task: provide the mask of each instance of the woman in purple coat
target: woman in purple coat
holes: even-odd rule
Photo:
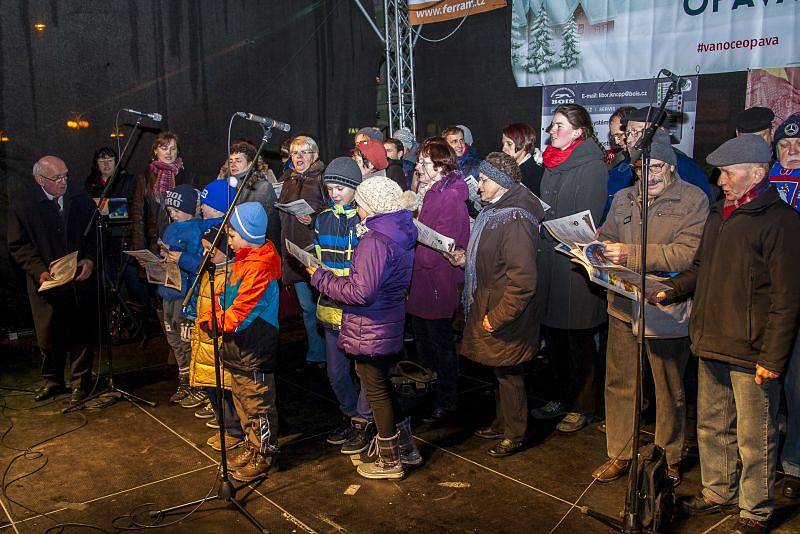
[[[442,253],[420,244],[416,251],[407,311],[411,316],[412,326],[421,363],[437,372],[435,405],[433,410],[423,421],[427,423],[439,422],[457,410],[458,359],[453,338],[452,321],[460,296],[459,287],[464,281],[464,270],[452,265]],[[430,184],[422,200],[418,221],[426,226],[455,241],[455,249],[466,249],[470,229],[467,205],[468,188],[458,167],[454,150],[441,138],[429,138],[423,143],[418,154],[417,169],[421,180]]]
[[[356,368],[373,413],[377,430],[377,461],[358,465],[359,475],[373,479],[398,479],[404,476],[404,465],[418,465],[422,460],[411,435],[410,420],[402,417],[400,408],[388,378],[388,373],[402,347],[406,294],[411,280],[417,231],[410,211],[417,205],[414,192],[403,193],[401,187],[387,177],[372,177],[363,181],[356,190],[355,198],[358,214],[362,221],[357,227],[359,241],[352,258],[348,277],[338,277],[330,270],[309,268],[311,283],[317,290],[344,305],[338,346],[347,354],[355,359]]]

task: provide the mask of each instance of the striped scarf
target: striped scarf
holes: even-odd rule
[[[183,167],[182,159],[179,157],[172,163],[167,163],[154,160],[150,162],[150,169],[151,173],[157,175],[153,186],[153,193],[162,203],[167,192],[175,187],[175,177]]]

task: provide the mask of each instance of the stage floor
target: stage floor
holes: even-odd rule
[[[473,436],[472,429],[489,421],[493,410],[493,397],[487,373],[469,363],[462,366],[460,419],[434,429],[415,422],[413,429],[426,462],[399,481],[369,481],[356,475],[357,457],[347,457],[325,442],[325,434],[340,422],[337,405],[323,375],[298,369],[302,361],[301,334],[296,327],[283,334],[277,386],[282,468],[261,484],[241,491],[248,510],[271,532],[552,532],[570,533],[610,531],[571,506],[575,500],[608,514],[617,514],[623,505],[626,480],[591,485],[591,471],[605,460],[605,438],[595,424],[572,436],[554,431],[554,424],[531,421],[532,447],[510,458],[494,459],[484,453],[491,443]],[[114,532],[133,523],[124,517],[139,508],[138,521],[147,522],[147,511],[201,498],[213,491],[219,456],[204,443],[213,432],[191,412],[167,401],[176,384],[174,367],[158,367],[167,357],[163,338],[157,338],[143,349],[136,344],[114,348],[118,369],[126,372],[118,377],[117,385],[158,403],[155,409],[122,401],[106,408],[84,410],[79,414],[61,415],[69,397],[63,396],[53,402],[35,403],[29,393],[0,390],[3,417],[0,453],[6,491],[0,497],[0,532],[44,532],[60,523],[81,523],[94,526],[68,526],[63,532]],[[204,533],[256,531],[245,518],[222,502],[211,502],[162,531]],[[26,348],[2,346],[3,370],[0,386],[32,390],[39,385],[36,358]],[[677,520],[675,532],[731,532],[736,520],[731,516],[714,515]],[[775,533],[800,533],[800,505],[780,499]],[[687,495],[698,490],[699,468],[695,462],[687,467],[678,495]],[[534,392],[547,390],[547,378],[534,372],[529,381],[531,407],[544,402]],[[184,512],[165,516],[163,523],[180,520]]]

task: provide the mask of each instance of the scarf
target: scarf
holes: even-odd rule
[[[570,157],[571,154],[585,139],[580,139],[571,144],[566,149],[562,150],[556,148],[551,145],[547,146],[543,154],[543,165],[548,168],[559,166]]]
[[[485,207],[478,215],[473,226],[467,248],[465,263],[465,279],[462,300],[464,308],[464,315],[468,317],[469,309],[474,301],[474,297],[477,286],[477,274],[476,269],[477,253],[482,233],[487,226],[493,229],[514,219],[523,218],[538,227],[540,222],[528,211],[518,207],[511,207],[499,208]]]
[[[156,160],[150,161],[150,169],[151,173],[157,175],[153,187],[153,193],[162,203],[166,195],[167,191],[175,188],[175,177],[180,170],[184,168],[182,160],[179,156],[174,163],[166,163]]]
[[[771,187],[771,183],[768,174],[760,182],[756,184],[738,199],[729,204],[726,200],[723,209],[723,221],[727,219],[735,210],[755,199]]]

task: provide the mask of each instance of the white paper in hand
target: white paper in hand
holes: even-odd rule
[[[50,275],[51,280],[46,281],[41,284],[38,290],[39,292],[64,285],[72,281],[76,275],[77,269],[77,258],[78,252],[76,251],[51,262],[48,270]]]
[[[415,219],[413,221],[418,230],[418,237],[417,241],[437,251],[451,253],[455,248],[454,240],[437,232]]]
[[[311,215],[316,211],[303,199],[300,199],[295,201],[287,203],[277,203],[276,207],[281,210],[296,216]]]
[[[307,268],[310,267],[319,268],[331,270],[326,266],[313,255],[298,246],[287,239],[286,238],[285,243],[287,252],[294,257]]]

